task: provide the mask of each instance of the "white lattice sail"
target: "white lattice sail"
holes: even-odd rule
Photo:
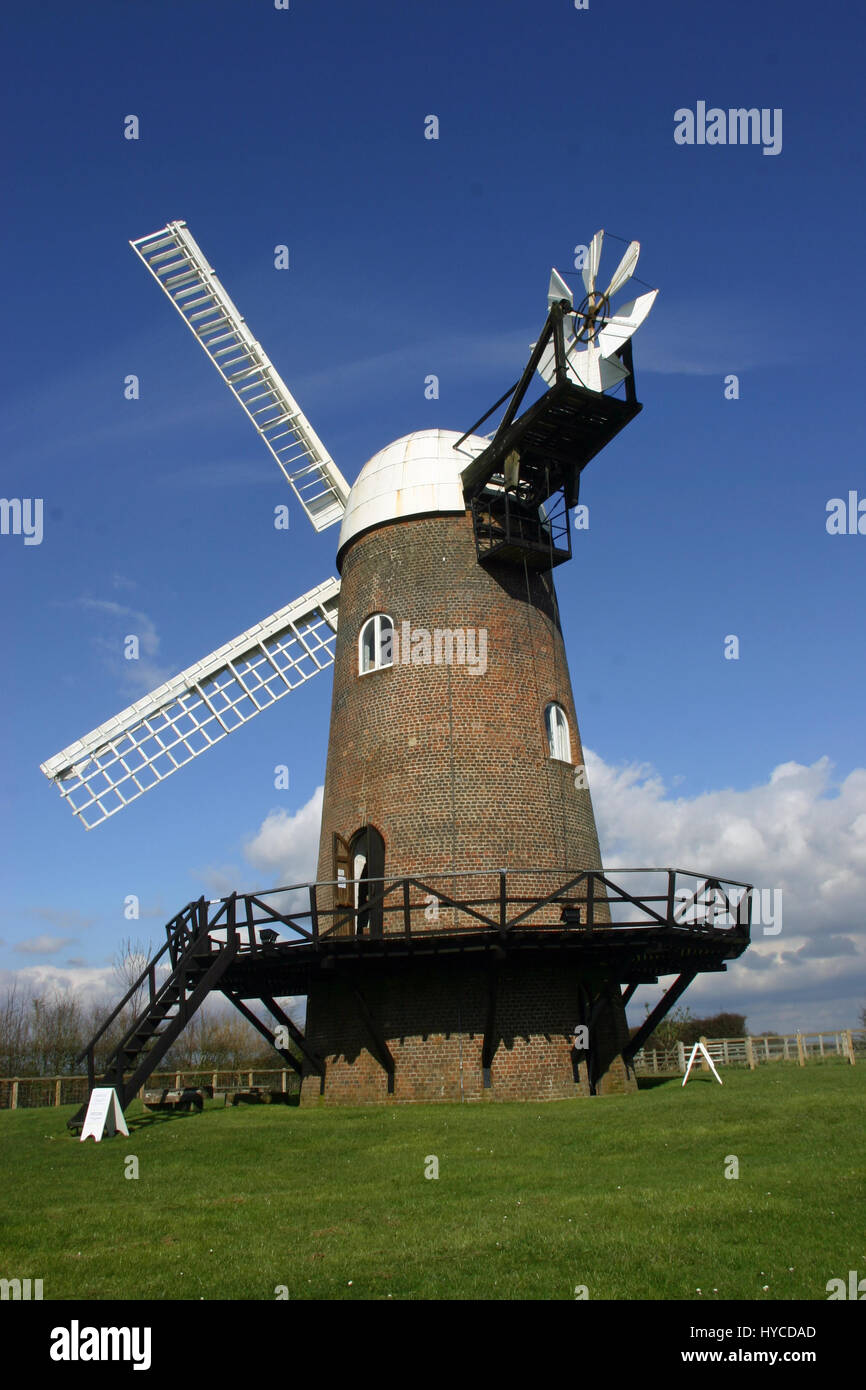
[[[42,772],[52,781],[88,830],[96,826],[297,687],[334,663],[340,580],[331,578],[187,669],[41,765]]]
[[[253,336],[183,221],[174,221],[156,233],[129,242],[173,304],[257,430],[292,487],[315,529],[319,532],[342,519],[350,487],[257,340]]]

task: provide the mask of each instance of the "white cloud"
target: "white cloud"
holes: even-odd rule
[[[112,630],[111,636],[99,634],[91,639],[92,645],[101,655],[108,670],[138,695],[148,693],[175,675],[177,670],[160,665],[157,659],[160,646],[160,638],[153,620],[145,613],[113,601],[83,598],[76,601],[78,606],[104,616]],[[139,654],[137,659],[126,659],[124,655],[125,640],[130,635],[137,637]]]
[[[75,938],[54,936],[44,934],[36,937],[27,939],[16,944],[14,949],[22,954],[37,955],[49,955],[61,950]]]
[[[244,845],[244,854],[249,863],[262,873],[274,878],[279,886],[305,883],[315,881],[316,875],[323,800],[323,786],[318,786],[309,801],[293,814],[279,808],[270,812],[257,831]]]
[[[223,864],[221,865],[211,865],[195,871],[195,876],[201,883],[206,891],[206,896],[211,899],[215,899],[229,896],[232,892],[237,891],[240,885],[244,883],[246,876],[245,872],[236,865]]]
[[[119,986],[116,974],[112,967],[57,967],[46,965],[35,965],[16,970],[0,970],[0,992],[14,984],[28,996],[40,996],[57,991],[62,993],[73,992],[78,994],[84,1003],[110,1003],[111,1007],[118,1001],[123,992]]]
[[[749,334],[743,333],[741,325],[747,320],[749,312],[743,297],[726,296],[724,300],[693,294],[684,302],[666,295],[661,296],[650,317],[635,338],[638,372],[721,376],[727,373],[773,367],[801,360],[803,355],[801,340],[790,312],[776,305],[783,317],[760,321],[751,316]]]
[[[782,892],[782,932],[765,936],[761,924],[753,927],[751,947],[723,976],[699,976],[684,999],[696,1014],[724,1009],[747,1013],[750,1025],[785,1029],[856,1026],[859,1009],[866,1004],[866,941],[862,905],[866,896],[866,769],[856,769],[837,784],[829,758],[823,757],[809,767],[791,761],[776,767],[766,783],[744,790],[724,789],[689,798],[673,796],[656,770],[646,765],[612,766],[590,751],[585,754],[605,866],[653,865],[697,870]],[[636,993],[636,1004],[658,997],[658,988]]]
[[[26,909],[24,915],[40,918],[53,926],[63,929],[85,929],[91,926],[96,919],[92,917],[87,917],[74,910],[60,909],[40,906]]]

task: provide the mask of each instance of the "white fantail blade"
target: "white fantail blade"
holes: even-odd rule
[[[640,242],[632,241],[625,252],[615,273],[605,293],[606,297],[609,301],[634,273],[640,255]]]
[[[591,345],[581,352],[575,349],[565,352],[569,376],[578,384],[589,390],[601,392],[615,386],[628,375],[628,371],[617,361],[606,359],[597,346]]]
[[[565,341],[567,378],[574,384],[589,390],[601,392],[617,385],[630,374],[617,360],[605,358],[597,346],[592,346],[579,350],[573,335],[567,332]],[[539,373],[549,386],[554,385],[556,373],[554,345],[550,342],[543,353],[538,366]]]
[[[548,309],[553,304],[565,300],[573,306],[573,292],[554,267],[551,272],[548,293]]]
[[[628,371],[617,359],[605,357],[599,350],[599,366],[601,390],[608,390],[617,385],[629,375]]]
[[[647,317],[658,294],[658,290],[652,290],[625,305],[612,317],[607,322],[598,335],[598,344],[604,356],[609,359],[632,335]]]
[[[41,765],[42,772],[52,781],[88,830],[93,828],[307,680],[334,663],[340,581],[332,577],[200,661]]]
[[[589,246],[586,263],[582,271],[582,275],[587,295],[592,294],[595,290],[596,278],[600,262],[604,233],[603,229],[596,232]]]
[[[154,234],[129,242],[186,323],[253,424],[289,482],[315,529],[319,532],[342,519],[350,487],[257,340],[253,336],[183,221],[176,221]]]

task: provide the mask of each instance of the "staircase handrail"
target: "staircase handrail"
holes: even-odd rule
[[[195,900],[185,906],[172,920],[169,924],[167,939],[156,955],[151,958],[140,975],[83,1050],[75,1059],[76,1064],[92,1053],[99,1040],[147,979],[151,979],[152,984],[149,1003],[157,998],[161,990],[156,990],[154,970],[158,962],[174,943],[187,914],[191,914],[199,906]],[[197,940],[199,933],[195,932],[191,946]]]

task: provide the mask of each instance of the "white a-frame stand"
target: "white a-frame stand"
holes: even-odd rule
[[[92,1137],[99,1143],[104,1135],[113,1136],[119,1131],[127,1137],[129,1133],[116,1091],[112,1088],[95,1088],[91,1094],[85,1119],[80,1138],[82,1142],[88,1137]]]
[[[702,1054],[719,1083],[723,1084],[716,1068],[706,1048],[703,1043],[697,1041],[694,1045],[690,1054],[682,1084],[684,1087],[688,1079],[693,1064],[699,1053]]]

